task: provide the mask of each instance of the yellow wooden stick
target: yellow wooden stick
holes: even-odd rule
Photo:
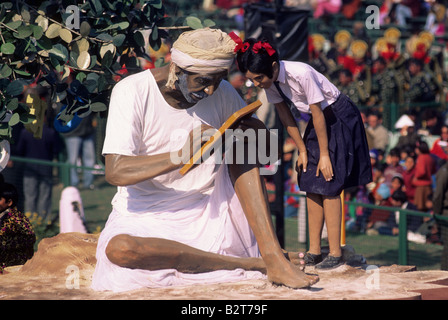
[[[184,176],[193,166],[199,162],[205,152],[212,148],[219,142],[221,137],[224,135],[226,130],[231,128],[235,123],[243,117],[254,113],[261,105],[261,101],[257,100],[232,114],[211,138],[203,145],[199,151],[195,153],[191,159],[183,166],[179,172]]]

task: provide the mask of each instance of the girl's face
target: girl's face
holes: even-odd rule
[[[0,197],[0,212],[2,212],[9,208],[12,204],[12,200],[7,200],[3,197]]]
[[[273,68],[273,76],[274,77],[270,78],[264,74],[260,73],[252,73],[251,71],[247,71],[245,75],[247,78],[253,82],[255,86],[260,88],[267,89],[271,87],[273,83],[273,82],[277,80],[279,70],[279,66],[277,62],[274,62],[272,66]]]

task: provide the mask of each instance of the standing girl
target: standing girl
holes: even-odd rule
[[[232,33],[233,40],[237,43],[236,49],[238,67],[256,86],[264,89],[269,102],[274,104],[279,116],[289,135],[295,142],[299,151],[296,167],[300,190],[306,192],[309,217],[310,247],[304,258],[308,265],[314,265],[319,269],[327,269],[339,266],[342,262],[342,256],[340,240],[341,232],[341,199],[340,195],[344,188],[367,184],[373,179],[366,136],[360,113],[355,104],[338,90],[330,81],[307,64],[293,61],[280,61],[277,51],[267,42],[250,39],[244,42]],[[323,259],[321,252],[321,237],[324,221],[326,221],[330,253]],[[310,118],[302,139],[296,120],[300,117],[300,112],[311,114]]]

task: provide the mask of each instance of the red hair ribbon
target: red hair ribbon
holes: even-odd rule
[[[232,39],[237,44],[234,50],[234,52],[238,52],[240,50],[243,52],[247,51],[247,50],[250,46],[251,45],[247,42],[243,42],[239,36],[237,35],[232,31],[229,35]]]
[[[261,48],[264,48],[267,52],[269,56],[272,56],[275,52],[275,51],[269,43],[265,42],[258,41],[258,42],[254,44],[252,49],[254,53],[258,53]]]

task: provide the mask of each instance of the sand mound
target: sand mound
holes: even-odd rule
[[[140,289],[122,293],[96,292],[89,288],[96,261],[95,254],[98,235],[75,233],[68,233],[42,240],[34,257],[22,266],[7,268],[7,273],[0,276],[0,299],[86,299],[90,300],[113,299],[179,300],[320,300],[324,299],[335,300],[347,299],[352,300],[396,299],[448,299],[448,271],[416,271],[414,267],[396,265],[378,268],[367,264],[357,267],[345,265],[331,271],[319,272],[320,281],[309,289],[296,290],[274,285],[264,280],[254,280],[231,283],[150,289]],[[315,268],[307,268],[305,272],[316,274]]]

